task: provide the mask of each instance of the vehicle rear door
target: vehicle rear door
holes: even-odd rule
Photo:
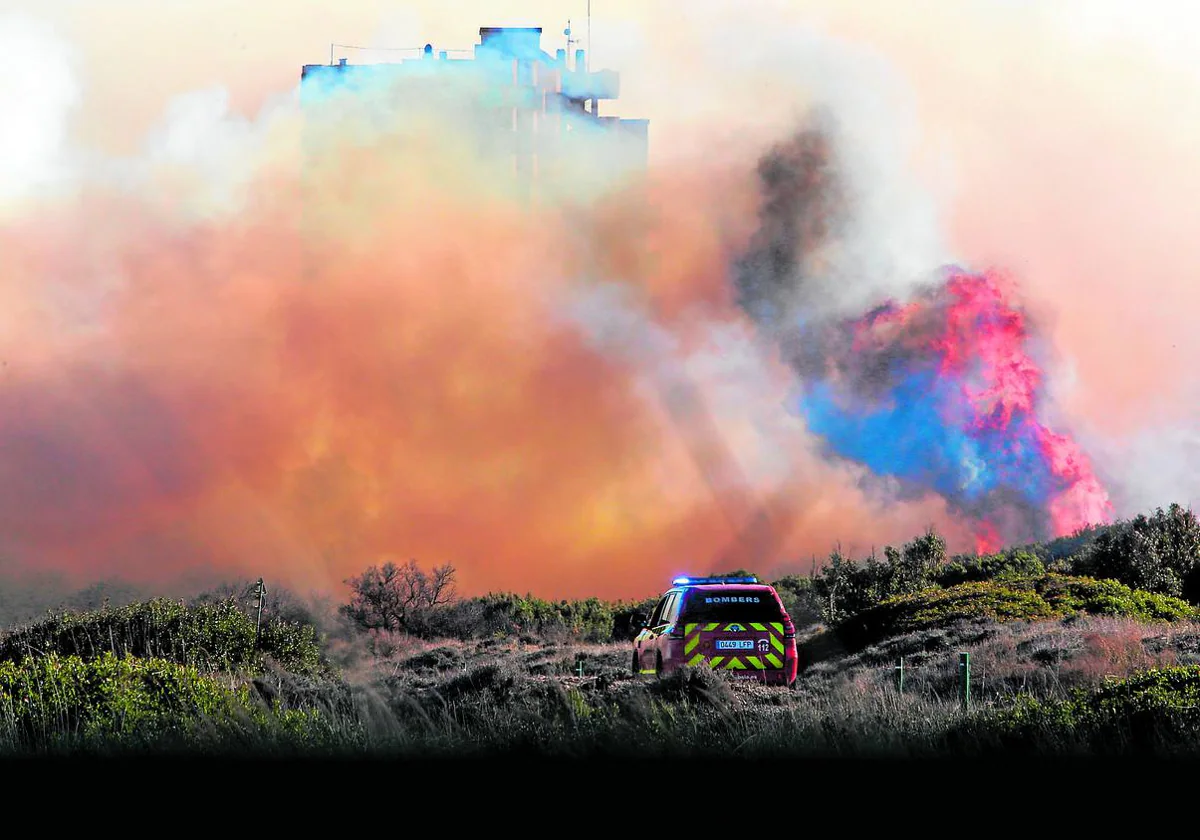
[[[737,672],[746,676],[762,676],[761,672],[782,669],[784,665],[785,631],[782,613],[772,597],[762,592],[746,594],[718,591],[693,594],[684,612],[684,663],[692,665],[707,664],[715,669]],[[758,601],[745,601],[746,598],[758,598]]]

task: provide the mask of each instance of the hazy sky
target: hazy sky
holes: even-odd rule
[[[1069,360],[1078,380],[1068,401],[1106,431],[1130,432],[1152,414],[1178,421],[1197,404],[1177,391],[1197,387],[1193,361],[1200,356],[1200,332],[1185,327],[1196,302],[1200,246],[1190,234],[1200,216],[1194,197],[1200,184],[1200,60],[1191,48],[1200,32],[1200,11],[1187,4],[1085,0],[1035,3],[999,0],[923,2],[761,2],[749,13],[734,13],[737,3],[597,0],[592,6],[593,67],[614,67],[622,73],[621,114],[652,119],[655,147],[669,144],[697,107],[728,120],[730,133],[771,95],[771,78],[732,72],[733,83],[753,88],[731,96],[719,81],[724,64],[779,47],[781,21],[811,26],[879,54],[907,88],[919,113],[922,158],[937,188],[950,191],[947,216],[959,254],[1003,263],[1024,275],[1032,292],[1053,307],[1064,344],[1088,349]],[[217,86],[227,88],[234,108],[251,113],[270,96],[296,83],[301,64],[327,62],[331,42],[382,47],[472,48],[480,25],[541,25],[547,50],[563,45],[566,20],[586,39],[585,4],[528,0],[508,2],[256,2],[252,6],[231,0],[91,0],[5,3],[0,8],[49,22],[70,46],[79,99],[71,126],[75,137],[113,152],[133,149],[180,91]],[[669,60],[696,76],[693,90],[664,89],[660,63]]]
[[[782,136],[810,103],[844,96],[862,161],[888,160],[871,201],[881,219],[875,229],[906,240],[879,246],[902,251],[925,205],[948,254],[974,268],[998,267],[1017,276],[1025,303],[1043,324],[1053,418],[1078,436],[1108,479],[1121,516],[1170,501],[1200,503],[1200,236],[1200,55],[1200,9],[1174,2],[948,0],[920,2],[662,2],[595,0],[591,12],[592,67],[619,70],[623,95],[609,111],[651,120],[651,156],[678,209],[662,239],[676,248],[674,263],[648,278],[661,300],[694,295],[724,254],[712,231],[741,227],[733,209],[753,210],[748,192],[736,186],[725,193],[712,158]],[[34,323],[46,306],[29,284],[91,269],[88,255],[120,256],[126,266],[154,251],[157,272],[189,272],[178,231],[153,212],[155,189],[134,209],[111,197],[72,200],[52,191],[69,169],[99,171],[115,161],[178,153],[190,140],[189,120],[218,122],[230,150],[249,137],[267,136],[252,167],[242,155],[190,155],[184,177],[224,182],[239,165],[260,173],[274,135],[262,116],[296,86],[302,64],[328,62],[331,44],[470,50],[482,25],[541,25],[545,50],[564,46],[567,17],[586,47],[585,2],[457,2],[158,0],[0,0],[0,235],[0,305],[0,347],[41,347]],[[471,584],[522,588],[531,579],[556,592],[630,592],[604,580],[606,542],[578,561],[578,574],[546,565],[518,580],[479,560]],[[270,271],[265,265],[246,267],[264,247],[238,240],[251,228],[269,242],[286,220],[255,209],[220,234],[225,273]],[[824,553],[858,508],[829,511],[810,485],[796,552]],[[203,296],[189,294],[159,310],[134,306],[121,314],[135,348],[162,348],[145,326],[172,313],[194,312]],[[237,328],[246,349],[260,340],[269,286],[231,291],[245,315]],[[896,539],[932,518],[952,528],[933,502],[898,513],[861,543]],[[307,548],[313,581],[336,580],[361,566],[356,557],[327,568]],[[261,465],[247,461],[236,492],[260,500],[279,490],[252,482]],[[39,545],[76,556],[66,537],[41,544],[32,530],[17,542],[36,565]],[[46,344],[41,371],[70,379],[61,363],[76,351]],[[422,525],[416,542],[431,556],[454,524]],[[359,319],[371,316],[370,294],[355,298],[346,287],[343,303]],[[486,225],[497,242],[522,225],[496,215]],[[201,342],[209,327],[180,316],[177,329]],[[172,538],[139,530],[136,553]],[[572,446],[621,447],[599,432]],[[374,548],[409,551],[394,530]],[[234,504],[226,493],[189,527]],[[621,417],[626,397],[613,396],[602,411]],[[640,573],[639,584],[652,587],[665,566]],[[189,186],[188,212],[201,213],[200,192]],[[219,550],[266,549],[260,538]],[[260,432],[275,445],[284,433],[282,425]],[[490,312],[504,308],[508,299],[497,287]],[[172,501],[160,522],[176,522],[179,509]],[[453,226],[463,209],[447,207],[444,222]],[[662,535],[655,551],[671,552],[672,539]],[[537,549],[561,551],[565,535]],[[733,378],[762,376],[756,363]],[[428,243],[430,261],[451,259]],[[613,374],[592,371],[596,389]],[[645,469],[669,470],[674,455]],[[502,350],[487,343],[478,360]],[[723,398],[738,405],[737,386]]]

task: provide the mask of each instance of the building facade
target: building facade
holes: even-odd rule
[[[480,40],[469,57],[457,58],[426,44],[420,56],[387,63],[350,63],[344,58],[335,63],[303,66],[301,74],[301,102],[307,104],[335,90],[398,82],[396,109],[404,109],[403,96],[456,84],[466,84],[475,96],[487,126],[488,143],[523,184],[536,191],[541,182],[554,179],[561,166],[576,170],[593,166],[626,171],[646,168],[648,148],[648,120],[623,118],[601,114],[601,104],[619,98],[620,75],[612,70],[588,71],[585,50],[576,50],[572,58],[561,48],[552,56],[541,48],[542,28],[481,27]]]

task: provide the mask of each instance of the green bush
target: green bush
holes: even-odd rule
[[[1185,601],[1159,594],[1130,588],[1114,580],[1098,580],[1090,578],[1049,574],[1037,579],[1034,584],[1038,592],[1058,611],[1069,614],[1079,612],[1090,614],[1126,617],[1145,622],[1168,622],[1196,618],[1197,610]]]
[[[880,604],[842,622],[838,629],[843,640],[859,645],[869,644],[886,637],[930,629],[966,619],[985,618],[996,620],[1031,620],[1057,617],[1062,615],[1036,591],[1009,587],[995,582],[983,581],[961,584],[945,589],[931,587],[920,592],[890,598]]]
[[[891,597],[920,591],[933,584],[946,562],[946,541],[932,530],[905,544],[902,551],[886,545],[882,562],[873,555],[860,563],[845,557],[838,551],[831,553],[828,565],[812,578],[813,602],[819,603],[822,616],[829,624],[838,624],[877,605]]]
[[[1072,568],[1073,574],[1115,579],[1131,587],[1171,596],[1182,597],[1193,603],[1200,603],[1200,521],[1192,511],[1173,503],[1166,512],[1159,507],[1151,516],[1139,515],[1131,520],[1117,523],[1098,535],[1075,560]]]
[[[1151,669],[1092,688],[1075,689],[1066,700],[1046,700],[1022,696],[1011,706],[989,716],[986,721],[1007,744],[1036,749],[1052,744],[1060,748],[1065,745],[1078,751],[1123,752],[1134,750],[1168,753],[1180,750],[1192,752],[1200,741],[1200,665]]]
[[[1023,550],[1017,550],[961,559],[946,565],[933,578],[940,586],[949,587],[963,583],[1003,579],[1036,577],[1044,574],[1046,570],[1044,564],[1037,555]]]
[[[785,609],[796,627],[803,628],[819,622],[822,617],[820,606],[820,599],[815,590],[813,578],[800,575],[789,575],[771,583],[776,590]]]
[[[498,636],[516,636],[536,639],[605,642],[612,640],[618,623],[618,610],[629,610],[621,616],[627,625],[632,610],[624,605],[616,605],[597,599],[550,601],[528,595],[522,596],[511,593],[493,593],[465,599],[436,609],[429,615],[427,636],[468,639]]]
[[[91,660],[55,654],[0,664],[0,751],[28,753],[49,750],[101,749],[105,751],[245,749],[279,746],[289,750],[355,743],[359,727],[346,725],[344,709],[338,726],[328,712],[308,705],[289,707],[277,700],[268,705],[257,700],[248,684],[233,688],[191,667],[164,660],[117,656],[108,651]]]
[[[177,729],[198,718],[222,719],[233,713],[240,703],[236,695],[212,678],[203,676],[194,668],[163,660],[119,657],[107,652],[89,661],[76,656],[51,655],[0,664],[0,739],[6,735],[10,746],[45,747],[65,738],[94,739],[123,735],[132,737],[153,736]]]
[[[158,599],[87,613],[60,613],[5,636],[0,642],[0,661],[17,661],[48,654],[95,659],[107,653],[162,659],[211,671],[261,666],[261,656],[270,656],[286,669],[298,673],[317,673],[323,670],[320,647],[314,627],[276,619],[263,622],[259,650],[255,651],[255,622],[232,600],[189,606],[177,601]]]
[[[1033,578],[1009,578],[960,584],[946,588],[931,587],[919,592],[890,598],[875,606],[843,620],[837,627],[839,641],[851,648],[860,647],[890,636],[942,627],[958,621],[983,618],[1002,621],[1062,618],[1080,613],[1126,617],[1145,622],[1174,621],[1196,617],[1196,610],[1184,601],[1152,593],[1133,590],[1116,582],[1048,574]]]

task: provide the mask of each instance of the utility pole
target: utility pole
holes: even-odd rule
[[[261,634],[261,620],[264,600],[266,592],[263,578],[259,577],[256,586],[256,597],[257,601],[256,605],[257,611],[255,643],[255,649],[258,650]]]

